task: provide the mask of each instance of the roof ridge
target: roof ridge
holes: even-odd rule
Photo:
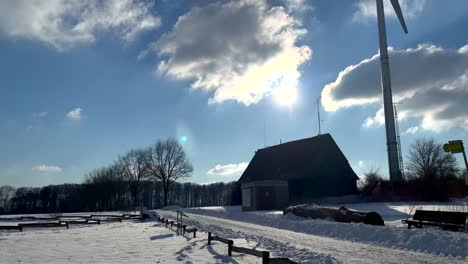
[[[323,133],[325,134],[321,134],[311,137],[299,139],[286,142],[283,142],[279,144],[265,147],[263,148],[257,149],[257,151],[261,151],[266,150],[277,147],[281,146],[295,143],[309,140],[313,139],[316,140],[322,137],[327,136],[331,138],[332,138],[330,134],[328,133]]]

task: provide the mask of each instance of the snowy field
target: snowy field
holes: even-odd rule
[[[361,224],[353,224],[339,223],[327,220],[308,220],[289,215],[283,216],[281,211],[242,212],[239,207],[211,207],[183,209],[190,218],[184,219],[184,223],[198,228],[197,238],[191,238],[191,234],[184,236],[162,226],[156,220],[148,220],[142,223],[130,221],[88,226],[71,226],[69,230],[64,228],[42,229],[26,229],[22,232],[12,231],[0,231],[0,263],[261,263],[261,258],[235,253],[232,258],[227,256],[227,245],[215,241],[211,247],[207,245],[207,232],[210,231],[217,235],[234,240],[236,246],[269,250],[272,257],[286,257],[301,263],[468,263],[468,232],[453,232],[434,229],[407,229],[399,220],[406,218],[411,206],[407,203],[369,203],[347,205],[349,208],[379,212],[386,221],[386,226],[372,226]],[[467,202],[448,204],[424,203],[417,204],[415,208],[462,211],[466,210]],[[175,219],[175,211],[155,210],[161,216]],[[0,224],[15,224],[0,218]]]
[[[227,256],[227,248],[223,245],[217,245],[207,246],[207,234],[200,234],[196,239],[189,236],[183,236],[155,222],[132,222],[124,221],[120,223],[111,223],[91,226],[73,225],[68,230],[64,228],[42,229],[26,229],[22,232],[12,231],[0,231],[0,263],[180,263],[255,263],[258,259],[253,257],[233,254],[234,260]]]

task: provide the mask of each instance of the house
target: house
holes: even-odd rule
[[[340,196],[357,193],[357,177],[350,164],[333,139],[330,134],[323,134],[313,137],[289,142],[257,150],[251,161],[239,180],[242,192],[242,210],[260,210],[283,209],[289,205],[306,201],[313,198],[332,196]]]

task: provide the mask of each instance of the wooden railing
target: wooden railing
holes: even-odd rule
[[[208,245],[211,245],[212,241],[218,241],[228,245],[228,256],[232,256],[232,252],[236,252],[256,256],[262,258],[262,263],[265,264],[299,264],[287,258],[270,258],[270,251],[264,251],[248,248],[234,246],[234,241],[230,239],[224,238],[219,236],[215,236],[210,232],[208,232]]]

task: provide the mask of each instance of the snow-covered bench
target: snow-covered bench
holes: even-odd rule
[[[69,226],[68,223],[52,222],[43,222],[39,223],[24,223],[18,224],[19,228],[23,229],[26,227],[44,227],[48,228],[53,227],[66,227],[68,230]]]
[[[22,231],[22,228],[18,225],[8,225],[6,226],[0,226],[0,230],[17,230]]]
[[[420,228],[424,225],[441,227],[445,230],[451,230],[456,231],[465,229],[466,222],[468,215],[468,213],[464,212],[458,212],[438,211],[420,210],[416,210],[415,214],[414,214],[412,219],[401,220],[403,223],[407,224],[409,230],[413,226]]]

